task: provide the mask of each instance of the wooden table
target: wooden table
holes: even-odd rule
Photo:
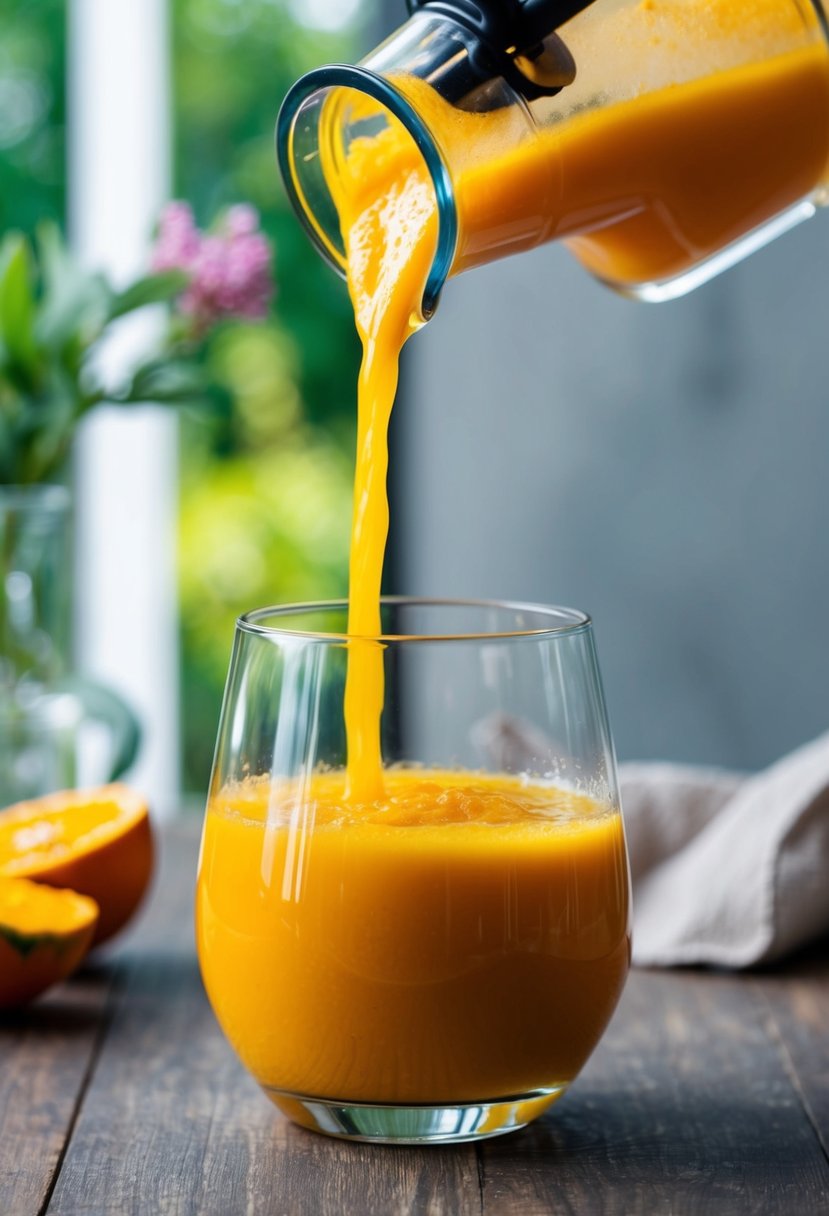
[[[807,1216],[829,1212],[829,963],[825,949],[783,969],[741,977],[695,972],[634,972],[610,1031],[570,1093],[547,1116],[524,1131],[474,1146],[410,1149],[336,1142],[292,1126],[275,1111],[239,1065],[214,1021],[201,987],[193,946],[191,911],[197,828],[184,825],[167,834],[160,877],[146,915],[115,954],[22,1014],[0,1021],[0,1216],[103,1216],[107,1213],[308,1216],[419,1213],[452,1216],[617,1213],[621,1216],[750,1213]]]

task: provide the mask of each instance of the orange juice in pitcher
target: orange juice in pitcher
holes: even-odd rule
[[[428,318],[448,275],[551,240],[562,240],[585,267],[609,285],[636,298],[658,300],[685,293],[813,212],[824,196],[829,164],[829,53],[824,5],[806,0],[598,0],[584,2],[413,2],[410,20],[358,67],[336,65],[311,72],[297,83],[284,102],[276,132],[279,160],[291,199],[322,252],[341,270],[346,263],[340,216],[343,197],[382,197],[390,174],[417,171],[429,185],[436,226],[436,242],[421,311]]]

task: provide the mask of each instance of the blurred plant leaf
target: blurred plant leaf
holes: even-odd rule
[[[4,403],[0,400],[0,484],[8,484],[14,480],[14,474],[16,447],[14,433],[14,422],[7,408],[3,408]]]
[[[57,352],[66,352],[68,363],[78,366],[83,349],[99,336],[109,316],[113,294],[103,275],[83,270],[69,252],[56,225],[50,223],[39,226],[37,237],[37,247],[42,279],[42,300],[35,331],[39,343]]]
[[[24,484],[44,481],[59,473],[66,456],[81,404],[74,378],[56,363],[44,367],[38,392],[18,392],[7,385],[4,391],[0,383],[0,484]]]
[[[22,234],[14,232],[6,235],[0,250],[0,332],[5,350],[5,365],[14,367],[28,377],[34,376],[37,364],[37,351],[34,332],[35,300],[32,261],[28,242]]]
[[[150,275],[140,279],[122,292],[115,295],[110,306],[109,319],[113,320],[148,305],[169,302],[182,293],[189,283],[189,276],[185,271],[171,270]]]
[[[150,402],[158,404],[180,404],[208,399],[210,395],[210,385],[202,366],[181,360],[154,359],[138,367],[126,385],[113,395],[113,400],[121,404],[140,404]]]
[[[44,292],[47,296],[57,291],[60,285],[70,274],[74,265],[59,228],[54,222],[48,221],[39,225],[36,234],[36,244]]]
[[[80,406],[76,386],[71,376],[58,365],[51,365],[47,370],[45,382],[37,399],[26,401],[20,428],[21,456],[15,475],[18,480],[25,483],[43,481],[58,471],[66,456]]]

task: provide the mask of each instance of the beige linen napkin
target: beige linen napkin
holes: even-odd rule
[[[634,889],[634,962],[643,965],[711,964],[735,968],[775,960],[829,931],[829,733],[751,777],[667,764],[626,764],[619,770]]]

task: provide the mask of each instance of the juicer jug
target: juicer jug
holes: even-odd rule
[[[347,258],[335,199],[352,190],[364,198],[388,188],[389,163],[416,166],[431,182],[437,218],[435,251],[420,311],[428,319],[450,274],[558,239],[602,282],[630,297],[657,302],[685,294],[811,215],[826,201],[829,176],[829,26],[820,0],[467,0],[409,0],[410,19],[358,65],[326,65],[305,75],[288,92],[278,116],[276,138],[278,160],[290,200],[323,256],[342,273]]]

